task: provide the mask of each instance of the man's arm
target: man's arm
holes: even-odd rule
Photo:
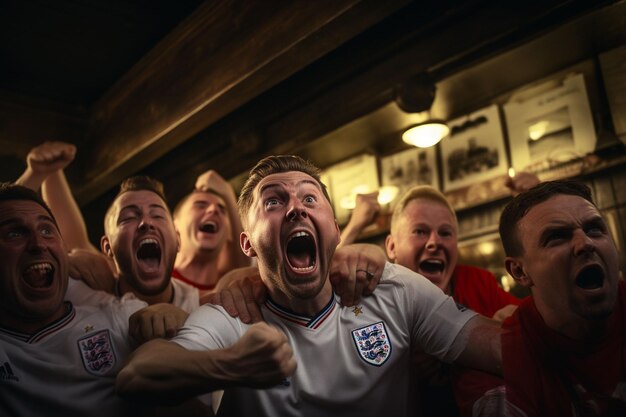
[[[455,343],[463,343],[465,347],[463,349],[455,362],[464,366],[488,372],[495,375],[502,376],[501,336],[504,330],[500,327],[500,323],[496,321],[477,314],[467,322],[461,331],[457,336]]]
[[[79,208],[73,196],[63,170],[73,161],[76,153],[76,147],[68,143],[57,141],[52,141],[43,143],[32,149],[27,156],[27,167],[23,174],[16,180],[17,184],[23,185],[37,191],[42,187],[42,196],[54,214],[68,249],[80,248],[94,251],[98,251],[89,241],[85,223]]]
[[[351,244],[355,241],[363,230],[365,228],[374,222],[375,219],[380,210],[380,205],[378,202],[378,191],[367,194],[358,194],[356,197],[356,205],[351,215],[349,222],[343,229],[341,233],[341,240],[339,246],[340,247]]]
[[[68,254],[69,258],[69,274],[71,278],[81,280],[91,288],[113,294],[117,276],[115,267],[110,258],[102,253],[84,249],[74,249]]]
[[[145,343],[133,353],[127,365],[119,372],[116,382],[116,390],[121,397],[161,404],[173,404],[200,394],[233,386],[247,386],[255,388],[267,388],[279,383],[295,371],[296,363],[292,350],[288,343],[286,335],[275,328],[264,323],[255,323],[233,346],[223,349],[203,351],[189,351],[175,343],[159,339]]]

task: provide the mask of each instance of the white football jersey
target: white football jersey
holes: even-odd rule
[[[97,304],[74,307],[70,302],[66,302],[67,311],[63,318],[31,335],[0,328],[0,416],[103,416],[136,415],[140,410],[137,406],[126,402],[117,396],[114,390],[116,373],[120,370],[132,349],[128,339],[128,319],[131,314],[147,305],[139,300],[117,300],[109,294],[108,301]]]
[[[342,307],[334,295],[325,308],[314,317],[306,317],[290,312],[268,300],[262,310],[265,320],[283,331],[287,336],[298,364],[295,374],[278,386],[263,390],[236,388],[226,390],[220,409],[226,415],[313,416],[413,415],[416,408],[410,362],[412,349],[420,349],[445,361],[453,361],[464,348],[463,342],[455,342],[456,337],[468,320],[477,314],[469,310],[461,311],[453,300],[425,278],[403,267],[387,263],[379,284],[372,296],[366,297],[355,307]],[[219,349],[233,345],[250,326],[230,317],[221,307],[205,305],[193,312],[174,341],[189,350]]]
[[[70,279],[66,296],[66,299],[70,301],[76,306],[97,304],[105,300],[113,295],[105,292],[93,290],[80,280]],[[189,313],[194,310],[199,306],[200,295],[198,289],[175,278],[172,278],[172,282],[174,293],[172,304]],[[132,292],[128,292],[120,297],[116,294],[120,299],[132,298],[136,298]]]

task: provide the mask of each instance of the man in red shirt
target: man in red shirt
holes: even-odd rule
[[[506,254],[505,264],[508,272],[522,285],[529,287],[532,295],[523,302],[514,315],[504,322],[503,328],[511,330],[502,337],[504,383],[505,403],[504,412],[508,415],[539,416],[626,416],[626,324],[626,289],[620,277],[618,253],[607,226],[592,198],[589,188],[582,184],[570,181],[554,181],[541,184],[513,199],[503,211],[500,222],[500,233]],[[486,395],[475,407],[476,411],[488,403]]]

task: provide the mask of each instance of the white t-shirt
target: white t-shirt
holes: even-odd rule
[[[200,304],[200,298],[199,289],[180,280],[172,277],[171,281],[174,289],[174,298],[172,304],[180,308],[186,312],[189,313],[198,308]]]
[[[31,335],[24,334],[0,328],[0,416],[99,416],[138,415],[141,411],[138,405],[128,403],[117,396],[114,391],[116,375],[133,349],[128,340],[128,319],[131,314],[147,305],[140,300],[119,300],[108,294],[102,293],[101,301],[95,304],[74,307],[70,302],[66,302],[67,311],[63,318]]]
[[[220,410],[228,415],[303,416],[317,416],[412,415],[416,407],[410,363],[411,351],[418,348],[445,361],[453,361],[464,349],[464,342],[454,342],[463,327],[476,313],[468,310],[460,311],[453,300],[426,279],[403,267],[387,263],[378,287],[372,296],[365,297],[357,307],[342,307],[333,296],[326,307],[314,317],[302,317],[268,301],[262,309],[265,321],[281,329],[287,336],[298,363],[296,373],[282,384],[267,390],[236,388],[226,390]],[[232,346],[250,326],[230,317],[221,307],[205,305],[193,312],[174,341],[189,350],[217,349]]]
[[[91,305],[100,302],[108,297],[112,295],[102,291],[96,291],[92,289],[80,280],[70,279],[66,296],[66,299],[70,301],[75,305]],[[171,279],[174,291],[174,297],[171,303],[188,313],[198,308],[200,297],[198,289],[175,278]],[[120,299],[137,298],[132,292],[127,292]]]

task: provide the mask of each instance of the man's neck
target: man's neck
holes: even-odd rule
[[[218,269],[218,253],[214,251],[210,252],[190,255],[185,255],[180,251],[176,259],[175,269],[188,280],[200,285],[214,287],[217,283],[220,277]]]
[[[565,317],[562,311],[556,314],[544,308],[535,302],[538,312],[542,317],[547,327],[560,334],[576,341],[594,340],[598,340],[607,332],[611,316],[603,319],[595,319],[597,320],[586,319],[572,313]]]
[[[161,292],[157,294],[153,295],[146,295],[138,292],[128,283],[126,279],[122,276],[119,280],[119,292],[118,296],[122,296],[128,292],[132,292],[135,296],[137,298],[144,301],[150,305],[161,303],[171,303],[173,298],[174,292],[173,284],[170,282],[166,288]]]
[[[22,318],[11,318],[10,314],[4,311],[0,310],[2,317],[0,320],[0,327],[3,328],[12,330],[23,334],[32,335],[64,317],[69,311],[66,303],[64,301],[54,313],[44,319],[39,319],[33,320]]]
[[[291,297],[275,287],[266,284],[271,299],[277,304],[295,313],[308,317],[314,317],[327,306],[330,298],[333,292],[330,282],[327,279],[322,289],[315,297],[304,299]]]

